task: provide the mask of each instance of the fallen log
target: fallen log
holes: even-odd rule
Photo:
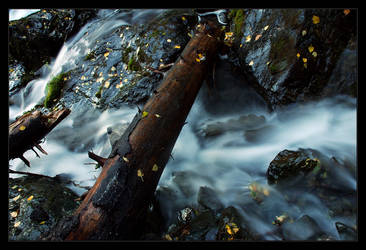
[[[9,135],[8,139],[9,147],[9,160],[12,159],[18,158],[22,159],[25,164],[30,168],[30,162],[22,155],[28,150],[33,150],[39,158],[38,153],[32,148],[35,147],[44,154],[48,154],[39,144],[42,139],[70,113],[70,109],[61,109],[63,110],[55,111],[51,112],[46,115],[40,111],[36,111],[24,114],[18,118],[14,122],[9,125]]]
[[[114,145],[108,158],[97,157],[93,154],[88,155],[103,165],[102,171],[95,183],[73,216],[66,218],[61,222],[43,239],[50,240],[92,240],[139,239],[147,210],[165,166],[171,156],[171,152],[209,68],[210,63],[214,58],[220,42],[220,37],[222,30],[215,20],[209,20],[204,24],[197,25],[196,32],[172,67],[166,74],[159,86],[144,106],[142,110],[137,113],[128,128]]]

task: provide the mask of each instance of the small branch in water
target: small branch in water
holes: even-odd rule
[[[92,152],[88,151],[88,155],[90,159],[91,157],[91,159],[97,161],[100,166],[104,166],[105,162],[106,162],[107,158],[104,158],[97,155]]]
[[[9,173],[18,174],[23,174],[33,176],[40,177],[53,178],[53,177],[40,174],[31,173],[29,172],[17,171],[10,169],[9,168]]]

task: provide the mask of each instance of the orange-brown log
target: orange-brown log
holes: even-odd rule
[[[214,58],[220,42],[221,28],[215,21],[209,21],[205,24],[197,25],[195,34],[188,43],[182,53],[173,66],[166,74],[159,86],[144,106],[141,112],[137,113],[133,120],[125,132],[114,145],[111,153],[105,162],[101,173],[96,182],[72,217],[65,220],[64,225],[58,225],[57,230],[64,230],[61,236],[50,236],[45,239],[70,240],[92,240],[139,239],[147,210],[165,166],[169,159],[174,145],[209,68],[209,64]]]
[[[58,111],[53,111],[45,115],[40,111],[34,111],[23,115],[18,118],[14,122],[9,125],[9,159],[21,158],[29,167],[29,161],[23,157],[23,153],[28,150],[33,149],[34,146],[43,153],[48,154],[39,144],[42,139],[56,126],[70,113],[70,109],[63,109]]]

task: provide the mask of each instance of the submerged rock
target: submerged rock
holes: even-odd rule
[[[8,240],[36,240],[44,233],[49,231],[60,219],[73,213],[75,209],[79,206],[79,202],[74,200],[79,197],[73,192],[62,184],[52,178],[27,176],[14,179],[9,178],[9,209]]]
[[[284,238],[284,240],[315,240],[319,238],[324,237],[323,235],[324,233],[313,218],[307,215],[303,215],[298,219],[293,222],[287,222],[281,225]]]

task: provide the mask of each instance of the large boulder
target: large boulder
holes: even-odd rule
[[[356,10],[330,9],[235,9],[230,12],[231,24],[231,30],[235,32],[235,39],[232,45],[232,59],[241,69],[253,86],[261,93],[268,103],[275,107],[299,101],[313,100],[324,96],[323,90],[328,86],[340,84],[343,86],[330,94],[347,94],[355,96],[356,80],[353,76],[351,83],[334,83],[344,78],[334,69],[340,68],[352,75],[357,71],[355,56],[356,50],[355,42],[356,32]],[[347,51],[342,54],[347,47]]]
[[[65,186],[65,184],[53,178],[28,176],[17,178],[9,178],[9,204],[8,215],[9,219],[8,224],[8,240],[37,240],[42,234],[47,232],[62,218],[72,214],[79,205],[81,203],[75,199],[79,198],[75,193]]]

